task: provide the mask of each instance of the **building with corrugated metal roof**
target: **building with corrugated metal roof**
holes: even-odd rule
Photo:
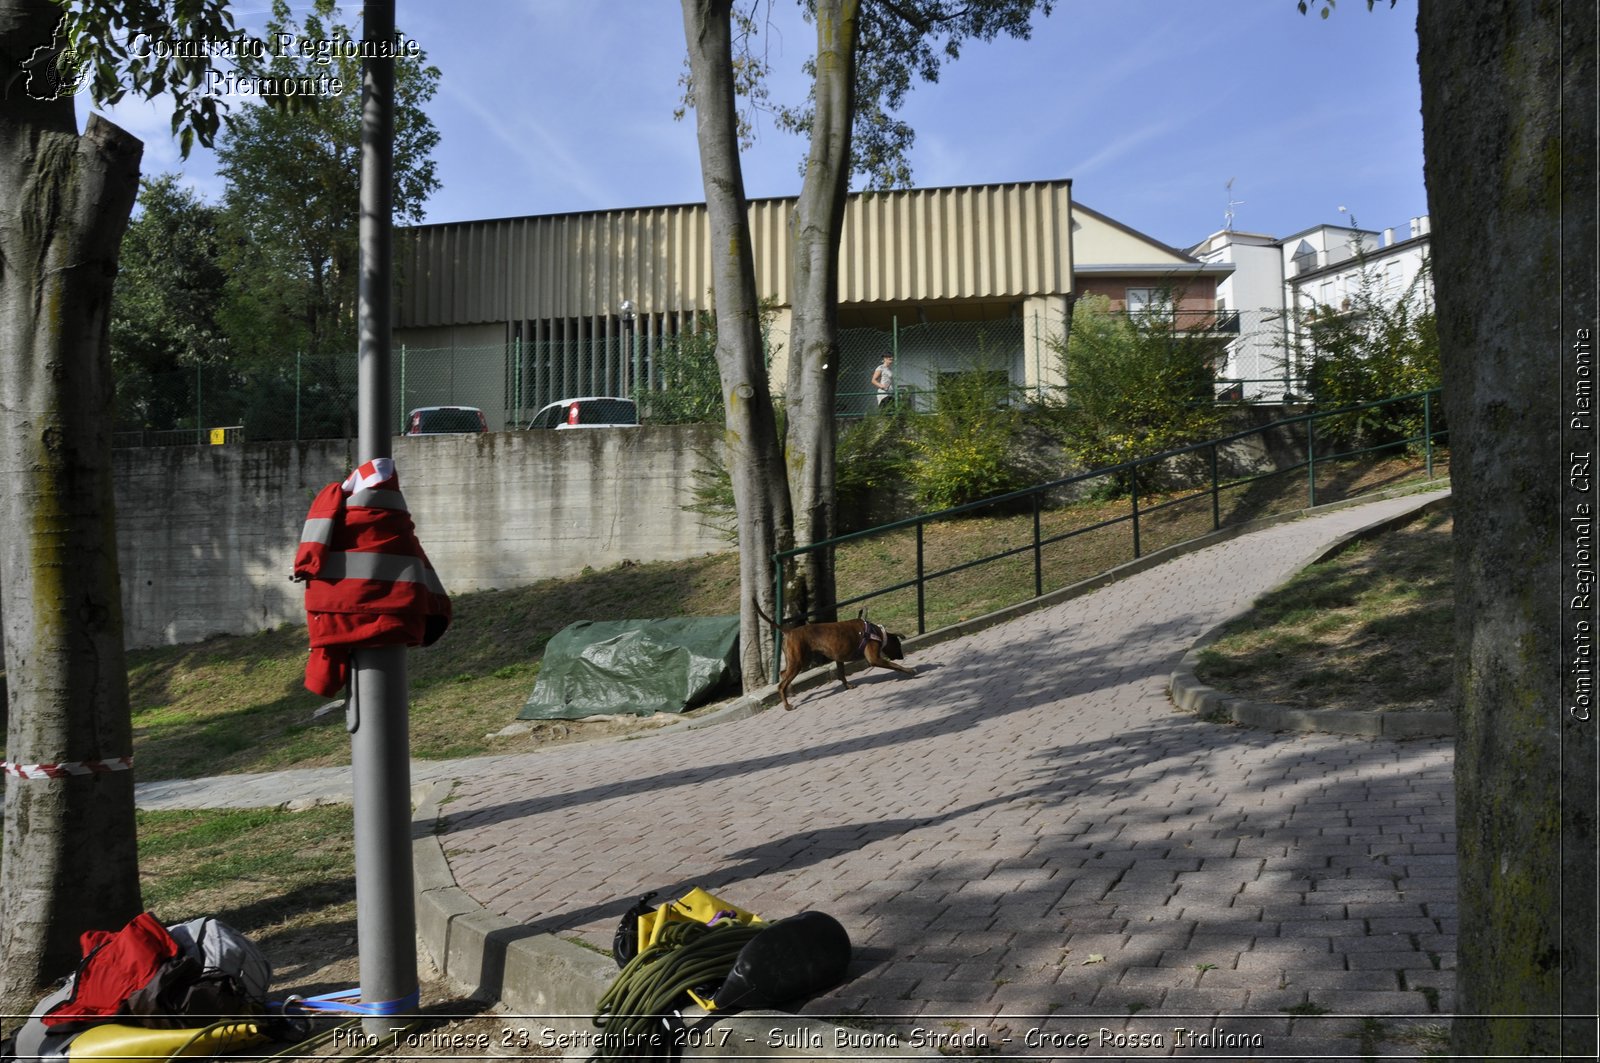
[[[427,225],[402,230],[396,246],[397,289],[395,331],[401,406],[453,401],[482,407],[495,428],[519,426],[549,401],[581,395],[627,395],[659,385],[657,355],[674,337],[695,329],[712,306],[709,223],[703,203]],[[848,199],[840,253],[840,414],[865,413],[876,400],[867,380],[884,352],[895,355],[895,387],[910,401],[932,393],[949,373],[1004,371],[1012,382],[1036,392],[1059,384],[1048,340],[1062,332],[1070,301],[1083,289],[1112,295],[1114,309],[1130,307],[1156,289],[1180,290],[1184,308],[1215,307],[1215,281],[1232,267],[1207,264],[1072,201],[1070,180],[854,193]],[[759,296],[773,308],[768,332],[775,388],[785,380],[791,297],[789,237],[796,199],[756,199],[748,206]]]

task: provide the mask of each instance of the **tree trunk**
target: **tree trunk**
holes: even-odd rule
[[[1572,505],[1568,475],[1570,388],[1574,340],[1594,323],[1594,237],[1595,3],[1423,0],[1418,22],[1427,183],[1433,231],[1432,252],[1455,502],[1456,675],[1461,704],[1456,752],[1460,935],[1453,1049],[1462,1056],[1595,1056],[1594,722],[1575,719],[1564,696],[1562,633],[1576,605],[1562,598],[1566,512]],[[1557,1015],[1590,1014],[1565,1030]]]
[[[27,1012],[47,982],[70,973],[80,956],[77,936],[89,928],[117,929],[140,911],[132,773],[126,769],[131,743],[111,474],[112,386],[108,345],[108,313],[121,240],[136,196],[141,142],[95,116],[78,136],[72,99],[37,101],[15,80],[0,95],[0,301],[0,580],[4,583],[4,636],[9,688],[4,864],[0,868],[0,1012]],[[25,56],[50,41],[61,11],[46,0],[0,0],[0,55]],[[55,778],[20,777],[15,765],[82,764],[87,773]]]
[[[855,101],[855,60],[858,35],[858,0],[819,0],[814,11],[817,30],[815,103],[806,168],[793,223],[793,319],[786,395],[788,423],[786,456],[796,544],[816,543],[836,535],[836,398],[839,357],[837,332],[838,260],[851,165],[851,138]],[[822,551],[806,555],[794,576],[792,610],[818,620],[836,619],[836,595],[832,552]]]
[[[695,116],[713,251],[712,274],[718,335],[716,353],[725,407],[725,446],[737,512],[741,578],[741,667],[745,691],[770,683],[773,632],[757,615],[756,606],[776,618],[773,554],[794,544],[785,472],[763,352],[751,235],[739,157],[731,45],[731,0],[682,0],[691,74],[695,88]]]

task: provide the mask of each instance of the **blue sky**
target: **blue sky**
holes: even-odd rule
[[[1232,194],[1235,229],[1283,236],[1322,223],[1399,228],[1425,212],[1414,0],[1368,10],[1363,0],[1344,0],[1330,19],[1299,15],[1292,0],[1059,0],[1051,17],[1037,20],[1033,40],[970,45],[936,84],[918,84],[903,113],[918,132],[912,161],[915,184],[926,187],[1072,178],[1075,199],[1168,244],[1187,247],[1222,227]],[[692,120],[674,121],[684,49],[680,6],[672,0],[397,0],[399,26],[418,40],[444,76],[431,112],[442,138],[436,156],[442,187],[427,204],[428,222],[697,202],[703,197]],[[159,104],[124,103],[109,114],[146,140],[145,172],[179,171],[208,200],[221,195],[209,151],[181,162]],[[774,73],[773,96],[793,102],[805,96],[802,64],[815,41],[794,0],[777,0],[762,38]],[[743,164],[751,197],[793,195],[804,145],[763,118]],[[235,7],[241,24],[260,24],[268,4],[242,0]],[[346,22],[359,24],[359,4],[345,4]]]

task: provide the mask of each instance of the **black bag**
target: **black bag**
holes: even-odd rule
[[[619,968],[623,967],[638,953],[638,919],[656,907],[651,901],[657,895],[657,891],[651,891],[639,897],[621,918],[613,938],[612,955]]]
[[[713,1002],[715,1011],[769,1007],[825,991],[843,981],[850,963],[851,947],[847,932],[839,922],[822,912],[806,911],[771,924],[742,948],[733,967],[716,994]]]
[[[258,1017],[267,1013],[264,1003],[245,988],[237,975],[217,969],[205,967],[196,955],[185,953],[167,961],[151,980],[127,998],[120,1019],[152,1028],[186,1028],[229,1017]]]

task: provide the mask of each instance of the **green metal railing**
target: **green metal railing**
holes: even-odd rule
[[[1211,533],[1223,529],[1222,493],[1305,468],[1307,507],[1317,506],[1317,470],[1333,463],[1393,449],[1421,447],[1427,480],[1435,478],[1435,441],[1447,432],[1438,428],[1435,407],[1441,391],[1433,390],[1343,408],[1300,415],[1126,463],[1090,471],[999,496],[912,517],[774,554],[777,616],[784,617],[785,570],[797,558],[821,550],[835,551],[840,545],[913,529],[915,538],[915,573],[907,578],[837,600],[839,610],[898,592],[915,590],[917,635],[927,632],[927,585],[932,581],[1009,558],[1031,554],[1034,598],[1044,595],[1044,548],[1113,526],[1130,525],[1132,561],[1144,556],[1143,528],[1157,512],[1209,497]],[[929,571],[926,560],[925,529],[931,523],[988,509],[1024,508],[1032,510],[1031,542]],[[1422,426],[1418,433],[1378,444],[1318,453],[1317,423],[1347,424],[1358,415],[1403,403],[1422,404]],[[1048,535],[1043,533],[1042,514],[1051,497],[1069,493],[1097,480],[1127,481],[1128,513]],[[1269,432],[1279,432],[1305,425],[1305,459],[1260,473],[1223,480],[1220,457],[1224,449]],[[1141,473],[1195,454],[1202,455],[1207,470],[1204,487],[1174,497],[1154,499],[1140,489]],[[1323,444],[1337,446],[1344,432],[1323,432]],[[779,646],[774,646],[774,675],[779,667]]]

